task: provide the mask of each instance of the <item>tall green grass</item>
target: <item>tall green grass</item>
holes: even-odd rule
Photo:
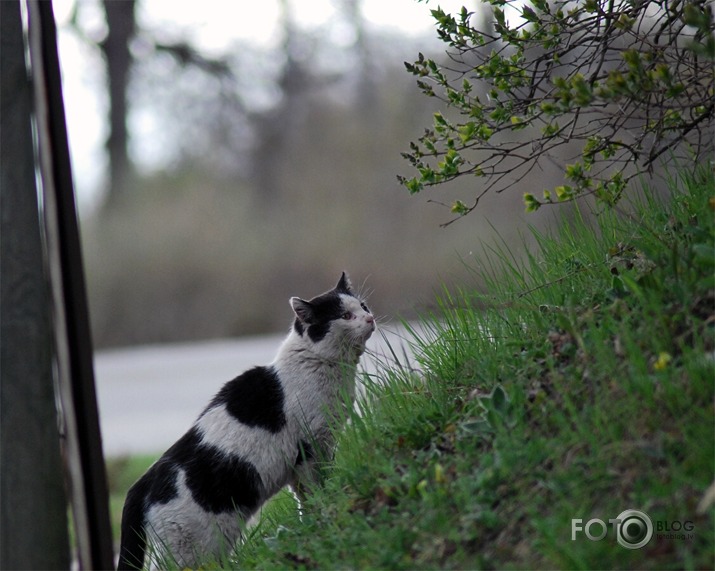
[[[441,293],[438,310],[424,318],[411,335],[417,366],[391,361],[374,377],[365,377],[366,395],[338,440],[338,448],[324,484],[305,503],[301,518],[289,496],[272,505],[239,552],[239,565],[256,568],[368,568],[401,569],[468,568],[600,568],[713,568],[715,509],[704,500],[714,477],[715,283],[715,184],[712,171],[702,170],[673,182],[672,196],[663,204],[646,192],[634,203],[587,220],[578,216],[551,236],[533,231],[527,242],[536,246],[523,258],[497,243],[474,266],[487,285],[483,292],[457,288]],[[601,541],[590,541],[582,532],[572,541],[572,519],[613,519],[626,509],[642,509],[659,529],[649,543],[639,550],[620,546],[611,528]],[[692,529],[683,537],[657,536],[685,522]]]
[[[673,194],[665,204],[645,192],[637,202],[590,218],[577,216],[551,236],[533,231],[526,242],[537,245],[523,258],[499,243],[488,249],[475,270],[488,286],[483,292],[461,289],[443,292],[435,315],[426,316],[412,338],[420,370],[388,364],[376,379],[367,379],[367,398],[340,438],[338,451],[327,482],[306,504],[302,522],[282,527],[268,540],[258,534],[242,548],[241,563],[249,567],[362,568],[713,568],[713,507],[698,507],[713,479],[713,397],[715,333],[713,175],[704,169],[673,183]],[[644,510],[658,527],[693,522],[689,539],[654,537],[643,549],[621,548],[612,530],[602,541],[591,541],[582,534],[571,540],[571,519],[615,518],[626,509]]]

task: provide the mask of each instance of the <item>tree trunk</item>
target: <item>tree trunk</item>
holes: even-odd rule
[[[109,157],[108,203],[114,203],[126,193],[133,180],[133,167],[128,154],[128,146],[129,136],[127,126],[128,109],[127,95],[132,59],[130,44],[135,32],[135,0],[103,0],[108,29],[107,37],[101,45],[106,60],[110,106],[109,115],[110,132],[106,145]]]
[[[282,165],[286,163],[291,144],[291,137],[299,120],[306,92],[312,80],[303,63],[296,57],[301,41],[300,32],[295,23],[291,2],[287,0],[279,0],[280,22],[283,29],[283,50],[285,61],[278,83],[281,93],[281,98],[276,108],[254,118],[257,140],[253,153],[251,179],[261,207],[269,210],[276,207],[276,201],[280,199],[285,171]]]

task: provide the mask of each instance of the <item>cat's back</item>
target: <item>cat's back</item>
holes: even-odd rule
[[[199,420],[213,411],[219,409],[225,412],[230,419],[247,427],[262,429],[274,434],[279,432],[286,426],[286,413],[284,409],[285,399],[285,393],[283,385],[276,369],[272,366],[257,366],[247,371],[225,384],[202,414]]]
[[[276,372],[270,365],[250,369],[224,385],[201,414],[193,426],[173,445],[164,454],[133,487],[131,495],[142,495],[146,506],[166,505],[188,494],[204,511],[215,513],[237,510],[252,513],[263,495],[262,466],[281,439],[271,445],[272,438],[282,432],[286,425],[283,388]]]
[[[238,485],[241,478],[248,479],[248,473],[254,474],[258,484],[255,490],[259,504],[288,483],[297,452],[297,435],[286,406],[286,390],[277,370],[273,365],[255,367],[243,373],[223,386],[200,416],[192,429],[199,437],[200,445],[210,451],[210,459],[215,466],[228,463],[238,472],[245,471],[245,476],[239,474],[234,483]],[[253,506],[249,505],[249,511],[254,510]]]

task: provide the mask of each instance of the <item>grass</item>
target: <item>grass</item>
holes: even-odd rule
[[[108,459],[106,464],[109,492],[110,516],[114,542],[118,548],[120,537],[120,530],[122,511],[127,492],[131,485],[138,480],[157,459],[159,455],[148,455],[124,456]]]
[[[703,500],[714,476],[715,284],[715,184],[711,170],[674,180],[671,200],[665,205],[646,194],[627,209],[601,213],[592,224],[578,217],[553,236],[533,232],[529,239],[539,247],[522,261],[504,246],[494,245],[478,273],[487,282],[486,294],[465,289],[444,292],[435,315],[425,316],[413,339],[420,371],[392,362],[375,378],[366,378],[367,396],[339,438],[337,452],[325,482],[308,500],[301,520],[289,496],[271,504],[240,551],[240,566],[252,568],[518,569],[525,568],[613,569],[626,568],[714,568],[714,507]],[[642,549],[621,548],[611,528],[602,541],[591,541],[582,533],[572,540],[572,518],[610,520],[630,508],[648,513],[657,533]],[[685,537],[668,537],[665,531],[685,524],[690,530]]]

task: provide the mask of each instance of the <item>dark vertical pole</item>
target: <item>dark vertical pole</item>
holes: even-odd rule
[[[108,569],[113,567],[112,544],[108,505],[108,495],[98,416],[92,357],[92,347],[79,234],[67,137],[54,16],[51,1],[28,0],[31,63],[36,100],[36,116],[43,191],[43,206],[49,273],[52,288],[55,329],[55,347],[61,405],[66,426],[65,450],[70,471],[71,497],[80,562],[83,568]]]
[[[33,96],[26,67],[20,4],[19,0],[0,2],[0,186],[0,519],[0,569],[69,569],[69,542],[67,530],[67,499],[65,494],[52,370],[52,333],[48,287],[44,268],[35,173],[31,119]]]

